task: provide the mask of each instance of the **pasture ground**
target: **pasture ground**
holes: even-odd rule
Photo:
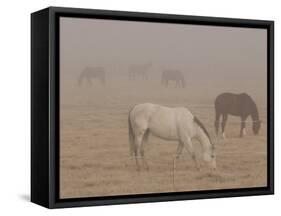
[[[112,82],[109,80],[104,88],[97,81],[90,87],[85,86],[80,89],[73,85],[61,90],[61,114],[60,173],[60,198],[67,198],[86,197],[114,195],[153,193],[179,191],[192,191],[217,189],[256,187],[267,185],[267,160],[266,147],[267,143],[266,124],[266,110],[263,96],[255,95],[254,99],[258,102],[258,107],[263,124],[259,136],[254,136],[251,129],[251,123],[247,123],[247,136],[239,139],[239,117],[229,117],[226,129],[227,140],[217,139],[214,134],[214,111],[213,102],[216,95],[225,91],[221,86],[216,89],[199,88],[194,84],[188,83],[185,89],[176,88],[171,84],[169,88],[162,88],[159,82],[147,81],[137,81],[129,83],[121,80]],[[144,168],[140,172],[136,172],[135,161],[129,156],[128,131],[128,111],[137,103],[150,102],[170,106],[185,106],[204,123],[215,144],[217,157],[217,173],[211,174],[202,167],[201,172],[197,171],[191,158],[185,150],[178,162],[175,172],[175,187],[173,187],[172,178],[173,159],[178,143],[165,141],[151,136],[145,148],[146,159],[150,168],[147,172]],[[200,147],[196,148],[200,157]],[[198,143],[194,141],[194,145],[198,146]],[[191,89],[197,89],[196,93]]]

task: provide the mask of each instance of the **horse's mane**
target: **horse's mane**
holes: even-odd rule
[[[257,105],[251,96],[246,93],[242,93],[239,95],[245,97],[243,98],[248,98],[248,99],[250,103],[251,108],[253,108],[252,112],[253,111],[252,115],[255,119],[256,117],[256,120],[259,120],[259,115]]]
[[[212,142],[209,134],[202,122],[195,116],[194,115],[194,119],[193,119],[196,124],[202,129],[208,138],[212,146],[213,146],[213,143]]]

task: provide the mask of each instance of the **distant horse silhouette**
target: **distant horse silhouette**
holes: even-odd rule
[[[138,79],[147,80],[148,78],[148,72],[152,65],[152,63],[150,62],[148,63],[135,65],[131,65],[128,67],[129,79],[130,80],[134,80]]]
[[[166,88],[168,85],[169,81],[175,81],[176,83],[176,87],[183,88],[185,87],[185,80],[184,76],[181,71],[177,70],[164,70],[162,73],[162,75],[161,84],[165,86]]]
[[[246,133],[245,129],[246,123],[246,119],[250,116],[251,116],[253,123],[252,127],[254,134],[258,134],[259,131],[261,126],[261,122],[259,119],[259,115],[257,107],[255,103],[251,97],[247,94],[245,93],[239,94],[227,93],[223,93],[218,96],[215,100],[215,125],[216,133],[218,136],[219,128],[219,124],[221,114],[222,116],[222,121],[221,125],[222,131],[222,136],[225,137],[225,133],[224,135],[226,123],[228,116],[228,114],[235,116],[239,116],[241,118],[241,122],[240,137],[243,137]]]
[[[80,74],[78,78],[78,85],[81,86],[85,80],[86,82],[87,80],[88,85],[92,85],[92,80],[95,79],[99,80],[104,86],[106,82],[106,73],[104,68],[102,67],[86,67]]]
[[[174,169],[175,167],[175,160],[178,159],[184,147],[186,147],[196,164],[197,168],[199,168],[192,141],[193,138],[197,139],[201,145],[203,153],[203,159],[213,171],[216,167],[216,160],[214,144],[213,144],[209,135],[203,124],[186,108],[182,107],[176,107],[172,108],[150,103],[137,104],[129,113],[128,119],[129,129],[129,141],[131,153],[135,158],[138,171],[139,167],[138,158],[142,159],[144,165],[148,168],[146,161],[144,159],[144,149],[143,145],[147,141],[150,134],[158,137],[164,140],[177,141],[178,143],[177,152],[174,161]]]

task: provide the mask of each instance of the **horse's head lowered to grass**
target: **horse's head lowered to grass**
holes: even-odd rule
[[[255,135],[257,135],[258,134],[261,127],[261,123],[263,123],[259,120],[255,121],[254,120],[252,128]]]
[[[202,122],[196,117],[194,117],[194,122],[198,125],[201,130],[201,132],[199,131],[197,135],[203,146],[204,151],[203,156],[204,161],[206,162],[211,169],[212,171],[216,170],[216,160],[215,147],[208,132]]]
[[[203,158],[204,160],[208,165],[210,167],[211,171],[215,171],[216,169],[216,156],[214,144],[212,142],[212,145],[210,149],[204,153]]]

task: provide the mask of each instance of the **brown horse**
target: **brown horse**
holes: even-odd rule
[[[95,79],[99,80],[104,86],[106,82],[106,76],[105,69],[102,67],[86,67],[80,74],[78,78],[78,85],[80,86],[82,85],[84,80],[90,85],[92,85],[92,80]]]
[[[241,122],[240,137],[243,137],[245,134],[246,119],[250,116],[251,116],[253,124],[252,127],[254,134],[258,134],[259,130],[260,130],[261,122],[259,119],[259,115],[258,110],[256,104],[252,98],[247,94],[245,93],[239,94],[227,93],[223,93],[218,96],[215,100],[215,125],[216,133],[218,136],[219,128],[219,124],[221,114],[222,116],[222,121],[221,125],[222,131],[222,135],[224,138],[225,134],[224,136],[225,127],[228,116],[228,114],[235,116],[239,116],[241,118]]]
[[[170,81],[175,81],[176,83],[176,87],[183,88],[185,87],[185,81],[184,76],[181,71],[177,70],[164,70],[162,73],[162,77],[161,81],[162,85],[165,85],[163,86],[168,87],[169,80]]]
[[[135,80],[137,79],[148,80],[148,74],[149,70],[152,66],[152,63],[150,62],[143,64],[130,65],[128,68],[128,72],[129,80]]]

